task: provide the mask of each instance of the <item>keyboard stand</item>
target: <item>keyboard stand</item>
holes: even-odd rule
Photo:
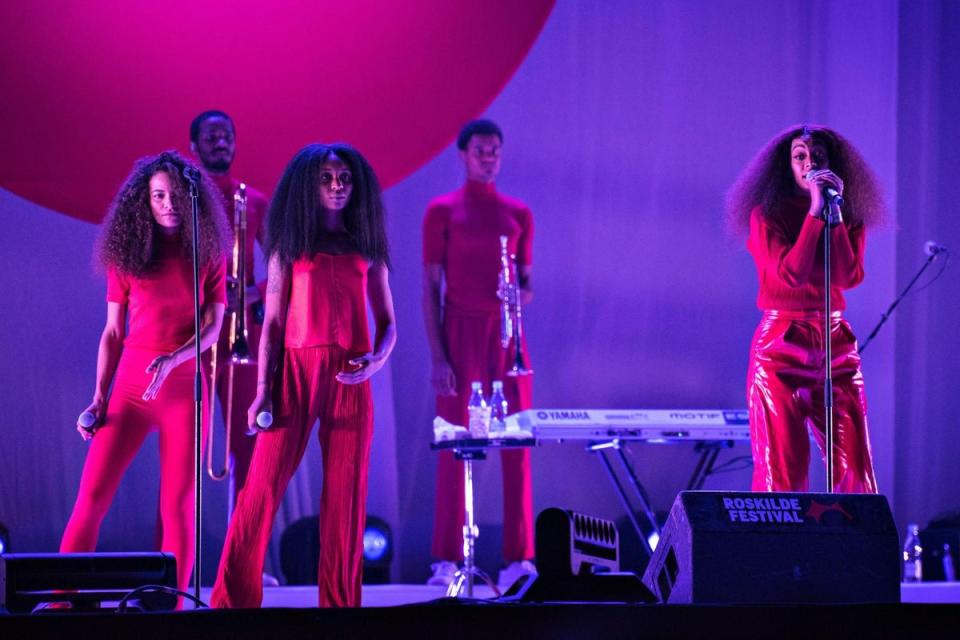
[[[654,533],[659,538],[661,531],[647,493],[639,479],[633,465],[623,450],[632,442],[615,438],[611,440],[593,442],[587,446],[587,451],[597,454],[619,498],[630,521],[649,556],[652,557],[653,550],[650,540]],[[733,446],[733,441],[695,441],[695,451],[701,455],[687,486],[687,490],[701,490],[707,477],[712,474],[720,451]],[[608,452],[615,452],[619,465],[629,479],[639,510],[634,509],[624,485],[616,474],[612,463],[608,456]]]

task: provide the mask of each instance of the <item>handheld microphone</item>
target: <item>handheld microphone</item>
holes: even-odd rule
[[[273,424],[273,417],[271,412],[267,411],[262,411],[257,414],[256,421],[256,426],[247,426],[247,435],[254,436],[260,431],[268,429]]]
[[[77,419],[77,423],[84,429],[88,431],[93,427],[96,422],[96,417],[94,413],[90,411],[83,411]]]
[[[928,256],[935,256],[941,253],[949,253],[949,250],[944,246],[937,243],[933,241],[927,241],[924,245],[924,253]]]
[[[842,206],[844,201],[842,195],[832,187],[826,186],[821,189],[828,204],[834,205],[838,207]],[[805,179],[809,181],[814,173],[814,171],[810,171],[805,175]]]
[[[198,183],[201,179],[201,175],[200,171],[196,168],[188,165],[183,168],[182,172],[185,178],[189,181],[193,183]]]

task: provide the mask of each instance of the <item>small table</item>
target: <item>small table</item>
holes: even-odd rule
[[[464,462],[464,477],[465,523],[463,528],[464,560],[462,567],[458,569],[447,591],[447,597],[457,597],[465,593],[468,598],[473,598],[474,577],[481,578],[499,598],[500,593],[494,581],[475,564],[475,541],[479,534],[479,529],[475,522],[473,496],[473,474],[472,467],[473,461],[486,459],[487,449],[519,448],[536,446],[537,440],[531,436],[527,437],[462,438],[439,441],[431,443],[431,449],[440,451],[449,450],[453,452],[455,458]]]

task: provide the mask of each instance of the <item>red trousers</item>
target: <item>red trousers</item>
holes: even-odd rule
[[[160,352],[124,348],[118,365],[104,421],[90,444],[75,505],[61,541],[60,552],[91,552],[95,550],[100,527],[124,473],[149,433],[154,430],[159,431],[160,477],[160,512],[164,527],[160,549],[176,556],[178,588],[188,590],[194,559],[194,408],[193,389],[195,365],[192,360],[182,364],[169,373],[155,400],[143,401],[142,396],[153,376],[144,370]]]
[[[367,478],[373,427],[373,405],[369,381],[356,385],[343,385],[333,378],[354,355],[336,346],[286,349],[274,399],[274,425],[258,435],[248,477],[230,523],[211,600],[212,606],[223,608],[253,608],[261,605],[263,563],[274,520],[289,481],[302,459],[314,422],[320,418],[319,436],[324,474],[320,505],[319,606],[324,607],[360,606],[362,574],[362,539],[366,516]]]
[[[451,365],[456,376],[457,396],[437,396],[437,415],[454,424],[467,425],[467,405],[473,381],[482,381],[486,395],[490,393],[492,380],[502,380],[510,414],[532,406],[532,376],[509,377],[504,374],[513,365],[513,344],[505,351],[500,344],[499,314],[470,314],[447,309],[444,318],[444,336]],[[501,450],[503,493],[503,558],[506,563],[532,558],[535,554],[531,468],[529,449]],[[439,453],[437,470],[435,515],[431,553],[436,559],[457,562],[463,560],[463,528],[465,520],[464,478],[463,463],[455,459],[452,453],[444,451]],[[529,357],[524,360],[530,366]]]
[[[752,450],[754,466],[752,485],[754,491],[808,491],[809,445],[808,427],[812,430],[821,453],[825,455],[823,313],[814,312],[766,311],[754,335],[747,381]],[[877,493],[868,436],[864,387],[855,337],[848,323],[836,311],[830,320],[834,398],[834,489],[846,493]]]

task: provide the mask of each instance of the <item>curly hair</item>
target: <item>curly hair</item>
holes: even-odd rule
[[[101,265],[137,277],[150,273],[158,265],[154,259],[158,251],[159,226],[153,217],[150,204],[149,181],[158,172],[168,173],[172,187],[171,197],[175,211],[180,212],[182,220],[191,220],[191,201],[188,182],[183,175],[184,168],[189,167],[200,170],[175,151],[166,151],[154,156],[148,156],[137,161],[111,204],[102,227],[97,247],[97,256]],[[222,196],[210,180],[201,172],[202,178],[199,183],[199,253],[201,265],[207,266],[216,262],[224,253],[224,243],[228,236]],[[192,255],[193,233],[179,233],[184,256]]]
[[[319,240],[324,232],[315,213],[322,207],[320,199],[320,167],[334,154],[349,166],[353,179],[353,188],[344,213],[344,223],[350,237],[359,253],[372,262],[391,268],[385,222],[385,211],[379,182],[370,164],[354,147],[343,143],[321,144],[309,144],[299,151],[288,164],[279,182],[271,201],[267,218],[266,256],[277,255],[282,264],[289,264],[298,259],[315,255],[319,249]]]
[[[731,229],[742,232],[748,229],[751,211],[759,205],[765,219],[775,222],[783,207],[783,202],[795,194],[796,186],[790,163],[791,142],[797,138],[811,139],[823,145],[827,152],[829,168],[844,181],[844,216],[850,223],[872,226],[880,222],[885,214],[885,206],[876,177],[856,148],[845,138],[835,131],[825,126],[808,124],[790,127],[773,138],[761,149],[742,172],[727,193],[725,210],[728,224]]]

